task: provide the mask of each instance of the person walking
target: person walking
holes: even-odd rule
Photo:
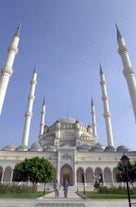
[[[69,184],[67,180],[65,180],[63,186],[64,194],[64,198],[67,198],[68,190]]]
[[[59,198],[59,195],[60,185],[57,179],[56,180],[54,183],[54,188],[55,194],[55,198]]]

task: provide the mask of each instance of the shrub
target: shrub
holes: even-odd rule
[[[0,194],[6,194],[10,193],[15,194],[21,194],[25,193],[23,194],[28,194],[33,193],[37,191],[37,187],[35,186],[20,185],[20,186],[15,184],[11,185],[0,184]]]
[[[99,191],[99,193],[112,194],[126,194],[127,192],[126,186],[125,188],[124,186],[114,187],[100,186]],[[130,188],[130,193],[132,194],[136,194],[136,188]]]

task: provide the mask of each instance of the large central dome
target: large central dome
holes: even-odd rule
[[[75,123],[77,120],[73,118],[69,117],[64,117],[66,118],[62,118],[58,120],[59,122],[64,123]]]

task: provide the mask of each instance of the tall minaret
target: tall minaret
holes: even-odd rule
[[[45,98],[44,98],[42,106],[41,115],[40,128],[39,137],[43,135],[45,122],[46,108],[45,102]]]
[[[104,73],[103,73],[101,65],[100,66],[100,80],[101,80],[100,82],[102,90],[102,97],[104,108],[104,115],[103,113],[105,120],[106,130],[107,136],[108,146],[114,146],[113,136],[112,131],[111,121],[111,117],[109,109],[109,106],[107,92],[105,78]]]
[[[96,124],[96,115],[95,108],[92,97],[91,99],[91,107],[92,121],[92,130],[93,136],[97,137],[97,133]]]
[[[127,46],[126,47],[125,41],[120,32],[117,25],[116,24],[117,32],[117,39],[119,47],[118,52],[120,54],[122,61],[124,69],[123,68],[123,73],[126,79],[128,87],[131,100],[132,104],[135,117],[135,121],[136,119],[136,82],[134,70],[131,65],[130,59],[129,58]]]
[[[14,61],[16,53],[17,55],[18,49],[19,39],[20,33],[20,29],[21,25],[19,25],[17,29],[17,30],[14,35],[11,43],[9,47],[8,48],[8,54],[4,65],[1,70],[0,88],[0,114],[1,114],[4,101],[8,85],[9,80],[12,74],[13,74],[13,70],[12,68]]]
[[[25,122],[23,134],[22,143],[22,147],[26,147],[28,146],[28,142],[30,127],[31,122],[32,114],[33,103],[35,98],[34,93],[35,95],[35,89],[37,82],[37,75],[36,66],[33,72],[31,83],[30,94],[29,92],[28,101],[27,110],[25,114]]]

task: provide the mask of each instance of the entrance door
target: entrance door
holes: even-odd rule
[[[68,181],[70,186],[74,185],[73,184],[73,172],[71,166],[67,164],[66,164],[64,165],[63,165],[62,169],[61,167],[60,181],[63,186],[64,181],[67,180]]]
[[[68,174],[64,174],[63,177],[63,184],[65,180],[67,180],[69,184],[70,182],[70,175]]]

